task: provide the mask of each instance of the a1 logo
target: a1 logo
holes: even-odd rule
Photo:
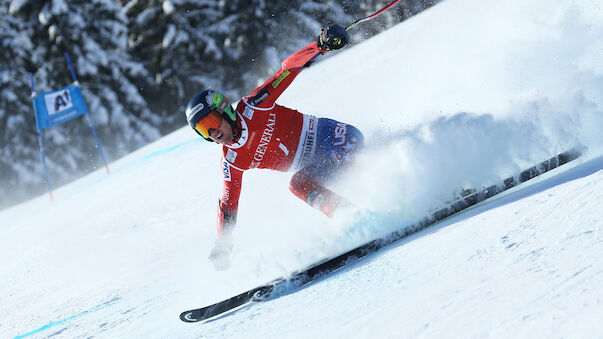
[[[65,89],[65,90],[56,91],[44,95],[44,99],[47,110],[49,115],[52,115],[67,109],[73,107],[73,103],[69,91]]]

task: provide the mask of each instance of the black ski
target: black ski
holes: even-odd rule
[[[255,298],[260,300],[263,295],[271,292],[273,285],[269,284],[263,286],[257,287],[225,300],[206,307],[191,310],[181,313],[180,319],[185,322],[196,322],[206,320],[216,316],[236,309],[250,302]]]
[[[479,190],[463,190],[462,197],[450,203],[446,207],[439,210],[413,224],[362,245],[333,258],[326,259],[302,270],[295,272],[286,278],[280,278],[262,286],[257,287],[225,300],[208,306],[183,312],[180,316],[181,321],[194,322],[205,321],[217,316],[236,309],[254,301],[265,301],[291,291],[319,278],[337,270],[399,240],[437,223],[485,200],[542,174],[578,158],[582,153],[577,150],[570,150],[540,163],[522,172],[517,176],[507,178],[499,185],[495,185]]]

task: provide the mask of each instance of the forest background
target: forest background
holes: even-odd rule
[[[31,98],[30,73],[35,77],[36,92],[60,89],[73,81],[63,55],[68,52],[73,63],[107,160],[111,162],[185,125],[184,108],[190,97],[202,89],[211,88],[222,91],[234,101],[250,92],[278,70],[283,59],[316,38],[322,28],[335,23],[345,25],[373,13],[387,4],[388,0],[296,0],[278,1],[256,0],[212,0],[198,1],[176,0],[121,1],[117,0],[0,0],[0,92],[0,210],[46,191]],[[44,131],[44,142],[50,180],[55,188],[103,166],[85,118],[81,117]],[[357,26],[351,32],[353,42],[358,43],[436,4],[440,0],[404,0],[376,19]],[[359,89],[350,89],[351,95]]]

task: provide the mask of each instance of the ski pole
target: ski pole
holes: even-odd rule
[[[401,0],[395,0],[380,10],[366,17],[359,19],[352,23],[347,26],[346,25],[346,30],[348,30],[360,23],[370,20],[384,12],[400,1]]]

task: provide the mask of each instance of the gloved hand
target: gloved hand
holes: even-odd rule
[[[317,41],[318,48],[323,51],[337,50],[343,47],[350,42],[350,37],[346,29],[339,25],[335,24],[323,29],[322,33],[318,36]]]
[[[223,239],[217,239],[213,248],[210,253],[209,258],[213,265],[216,270],[227,270],[230,266],[230,256],[232,252],[233,243],[229,240]]]

